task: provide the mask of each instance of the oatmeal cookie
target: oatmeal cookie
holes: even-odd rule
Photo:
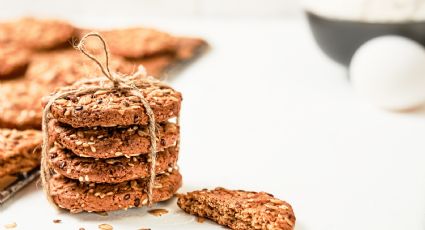
[[[93,212],[111,211],[116,210],[129,208],[146,206],[148,202],[147,194],[148,180],[142,179],[128,181],[117,184],[107,184],[85,183],[81,183],[76,180],[66,178],[57,174],[50,179],[50,192],[54,201],[59,207],[70,210],[73,214],[84,211]],[[157,175],[155,186],[153,190],[153,201],[158,202],[167,200],[171,198],[181,186],[182,182],[182,178],[179,172],[175,170],[171,173]]]
[[[128,58],[139,58],[167,52],[175,50],[177,43],[177,39],[170,34],[153,29],[140,27],[138,28],[117,29],[108,31],[103,31],[99,32],[107,43],[112,54]],[[85,45],[87,49],[95,53],[102,52],[103,48],[97,41],[93,39],[86,42]],[[80,31],[80,38],[88,31],[84,29]]]
[[[29,62],[30,58],[30,52],[17,46],[11,45],[4,45],[0,44],[0,78],[8,78],[18,76],[24,73]]]
[[[9,33],[7,34],[8,38],[4,38],[4,40],[8,40],[10,42],[16,43],[22,47],[34,50],[44,50],[56,48],[68,45],[71,38],[74,35],[75,29],[72,25],[66,22],[57,20],[40,19],[32,18],[23,18],[18,20],[7,23],[5,26]]]
[[[147,126],[113,127],[108,128],[104,127],[82,128],[72,128],[71,126],[62,124],[52,119],[49,123],[49,136],[51,140],[57,142],[77,155],[86,157],[103,158],[111,158],[119,156],[136,156],[142,154],[146,154],[150,152],[150,138]],[[175,123],[166,122],[158,124],[157,143],[157,150],[161,151],[174,145],[179,137],[179,128]]]
[[[107,159],[95,159],[75,156],[70,150],[55,147],[50,150],[48,161],[52,168],[58,173],[68,178],[79,180],[82,182],[109,183],[116,183],[148,177],[150,172],[150,165],[148,155],[137,156],[133,157],[119,157]],[[171,172],[173,169],[178,157],[178,151],[176,147],[171,147],[157,153],[156,173],[167,172]]]
[[[72,94],[64,98],[56,100],[52,105],[50,110],[54,118],[63,123],[68,124],[75,128],[82,127],[93,127],[98,126],[109,127],[139,125],[144,125],[148,124],[148,116],[143,105],[138,97],[132,94],[131,91],[111,89],[112,90],[99,90],[94,93],[90,93],[83,95],[76,95]],[[156,80],[145,81],[145,78],[138,76],[133,76],[131,80],[140,89],[153,111],[157,123],[164,122],[179,115],[182,98],[181,94],[173,89]],[[84,87],[96,86],[111,87],[113,84],[106,76],[88,81],[76,82],[73,86],[60,89],[63,91]],[[48,101],[48,96],[44,101]]]

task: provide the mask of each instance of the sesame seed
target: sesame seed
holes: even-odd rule
[[[3,226],[7,229],[12,229],[17,227],[17,225],[14,221],[14,223],[10,223]]]
[[[101,224],[97,227],[101,230],[113,230],[113,227],[111,225],[107,224]]]
[[[69,110],[67,109],[64,114],[64,116],[68,116],[71,115],[71,110]]]

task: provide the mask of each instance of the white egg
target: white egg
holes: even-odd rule
[[[349,72],[352,83],[355,90],[358,94],[366,98],[376,105],[385,109],[394,110],[406,110],[415,108],[425,103],[425,49],[418,43],[412,40],[398,36],[382,36],[371,40],[362,45],[356,52],[351,60]]]

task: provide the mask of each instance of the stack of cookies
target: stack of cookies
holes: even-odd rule
[[[148,204],[148,195],[151,161],[150,155],[151,143],[151,137],[148,130],[149,118],[139,97],[127,90],[111,88],[110,90],[99,90],[94,92],[79,94],[73,93],[54,101],[50,108],[48,128],[49,142],[51,146],[48,152],[47,161],[51,175],[47,182],[48,191],[54,202],[60,207],[75,213],[83,211],[94,212],[109,211],[143,206]],[[182,179],[176,164],[178,156],[179,127],[175,122],[179,114],[182,98],[180,93],[156,80],[141,80],[147,76],[133,76],[131,80],[145,97],[153,112],[156,122],[156,142],[157,148],[155,171],[156,177],[152,195],[152,202],[158,202],[166,200],[173,196],[181,185]],[[70,87],[63,88],[58,91],[63,92],[90,86],[112,87],[112,83],[106,77],[77,82]]]

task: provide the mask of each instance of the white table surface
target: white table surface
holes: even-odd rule
[[[299,19],[258,21],[248,20],[219,21],[203,19],[194,20],[151,21],[147,23],[177,33],[204,36],[211,44],[212,50],[169,82],[184,94],[182,114],[182,145],[179,164],[184,178],[184,184],[181,192],[210,187],[220,186],[237,189],[266,191],[293,204],[297,219],[296,230],[355,230],[360,229],[381,230],[425,230],[425,109],[407,113],[391,113],[374,108],[357,97],[350,86],[345,70],[329,61],[318,49],[314,43],[305,22]],[[115,212],[106,217],[93,214],[72,215],[52,208],[43,196],[40,186],[33,183],[0,209],[0,228],[7,223],[16,222],[19,229],[97,229],[98,224],[105,223],[111,224],[116,229],[137,229],[145,226],[154,229],[221,229],[210,221],[202,224],[197,223],[194,218],[179,211],[174,200],[163,205],[172,212],[159,218],[146,214],[146,209],[135,209],[125,212]],[[100,22],[76,17],[73,22],[91,26],[126,25],[131,22],[112,20]],[[61,219],[63,223],[53,224],[52,219]]]

